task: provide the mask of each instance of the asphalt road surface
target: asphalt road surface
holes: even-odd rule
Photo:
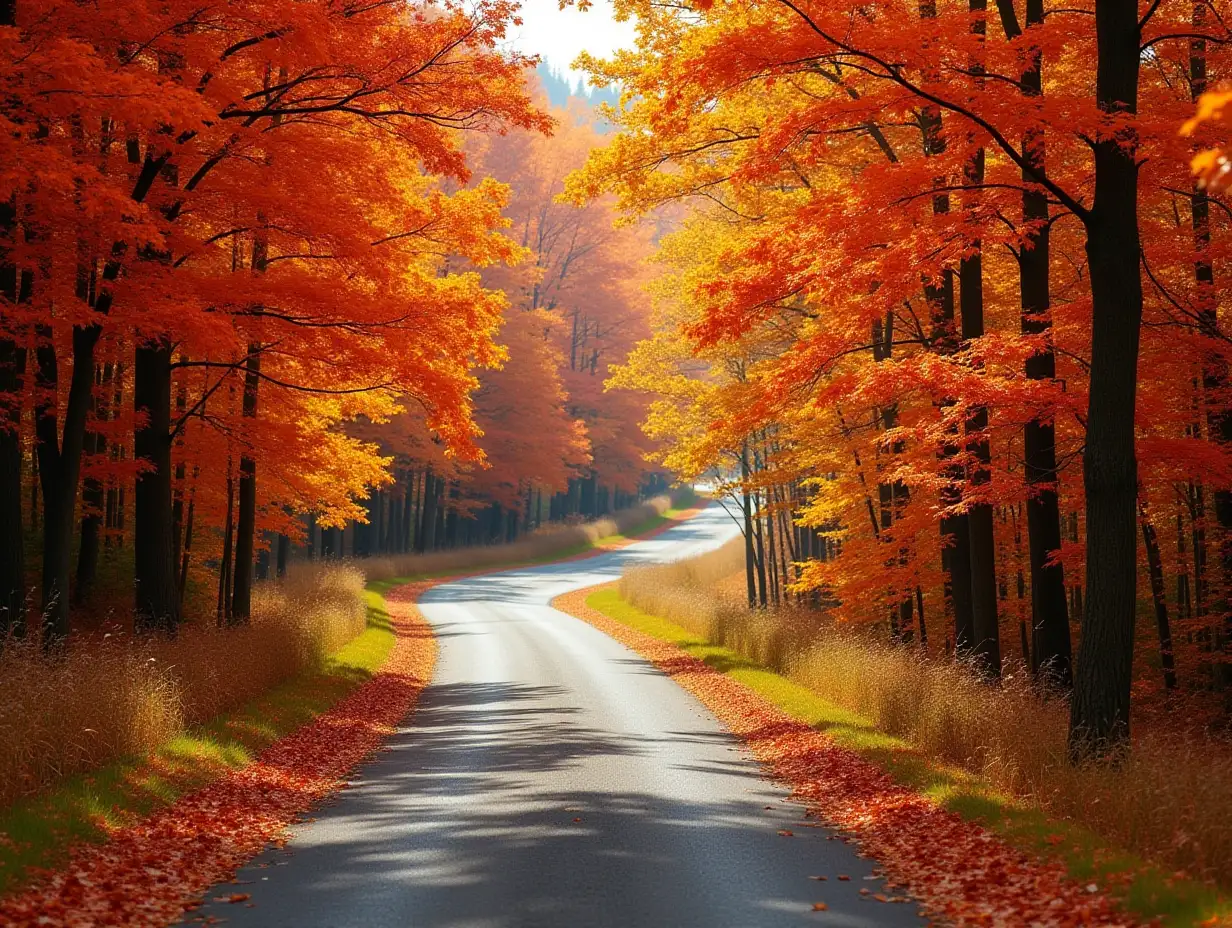
[[[210,903],[197,912],[237,926],[440,928],[644,928],[751,928],[806,925],[853,926],[922,924],[912,904],[884,904],[859,896],[859,888],[881,889],[868,863],[821,828],[794,827],[804,811],[760,776],[759,768],[695,699],[635,654],[590,626],[551,608],[548,601],[562,593],[615,579],[630,564],[686,557],[715,547],[738,532],[723,508],[713,504],[696,517],[650,540],[587,560],[503,572],[441,585],[426,595],[420,607],[440,638],[440,655],[434,679],[388,750],[357,773],[353,787],[299,828],[285,849],[268,851],[239,873],[254,907]],[[230,883],[206,897],[236,891]]]

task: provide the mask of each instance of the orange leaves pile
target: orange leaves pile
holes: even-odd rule
[[[966,821],[891,780],[885,773],[802,722],[796,721],[742,685],[674,646],[624,625],[585,605],[587,590],[560,597],[553,605],[588,622],[642,655],[696,697],[742,740],[772,777],[790,787],[792,794],[867,856],[880,862],[894,882],[920,901],[929,915],[955,925],[1122,926],[1135,924],[1103,892],[1067,880],[1062,865],[1030,859],[979,826]]]
[[[311,723],[269,748],[257,761],[184,798],[138,824],[117,830],[104,845],[76,848],[68,865],[37,883],[32,889],[0,901],[0,923],[9,926],[162,926],[174,920],[213,884],[228,879],[239,865],[258,852],[314,804],[342,786],[347,773],[380,745],[412,708],[431,676],[437,646],[413,602],[432,582],[399,587],[386,598],[397,639],[387,663],[373,679]],[[248,893],[233,893],[222,898],[231,903],[247,902]]]

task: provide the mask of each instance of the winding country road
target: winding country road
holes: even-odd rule
[[[685,557],[713,548],[737,533],[721,506],[714,505],[657,537],[588,559],[486,575],[438,586],[420,604],[439,637],[441,651],[434,679],[389,750],[360,771],[352,787],[296,832],[285,850],[270,850],[239,873],[253,906],[210,904],[197,912],[238,926],[496,928],[583,928],[588,925],[675,928],[920,925],[912,905],[883,905],[860,898],[872,865],[821,828],[795,827],[792,839],[777,834],[802,822],[802,810],[770,783],[708,712],[666,676],[603,633],[547,605],[561,593],[613,580],[629,564]],[[809,880],[811,874],[831,874],[826,884]],[[824,912],[810,911],[819,898],[830,907]],[[236,890],[230,883],[206,897]]]

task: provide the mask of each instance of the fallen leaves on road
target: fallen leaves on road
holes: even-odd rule
[[[319,717],[271,746],[253,763],[231,773],[132,826],[116,830],[105,844],[79,846],[64,867],[45,874],[28,890],[0,901],[0,923],[8,928],[29,926],[87,928],[95,926],[165,926],[190,909],[211,886],[232,876],[239,865],[279,838],[286,826],[302,818],[309,809],[342,786],[352,768],[374,752],[412,708],[431,675],[436,656],[436,643],[414,604],[420,594],[438,581],[404,585],[385,597],[397,640],[383,668],[370,680]],[[247,892],[221,896],[223,903],[248,902]]]
[[[924,905],[923,916],[960,926],[1025,925],[1065,928],[1072,926],[1128,926],[1136,923],[1107,896],[1068,879],[1061,864],[1029,858],[975,823],[967,821],[892,780],[886,773],[815,729],[792,718],[748,688],[673,645],[631,628],[585,605],[591,589],[561,596],[552,605],[589,623],[642,655],[702,702],[742,741],[773,778],[782,782],[823,821],[841,832],[841,839],[858,846],[862,856],[878,860],[891,877]]]

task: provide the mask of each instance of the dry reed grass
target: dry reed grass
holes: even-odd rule
[[[454,549],[422,554],[409,554],[364,558],[361,563],[369,580],[383,580],[398,577],[439,575],[487,568],[506,564],[533,561],[575,551],[581,552],[603,538],[630,532],[663,515],[673,506],[673,497],[665,495],[656,497],[641,505],[619,511],[607,517],[588,523],[546,525],[512,543]],[[676,497],[677,502],[692,502],[688,493]]]
[[[141,638],[123,634],[100,635],[78,642],[62,657],[45,660],[31,644],[8,643],[0,654],[0,806],[40,791],[67,777],[126,756],[147,752],[192,726],[242,705],[285,680],[321,664],[325,656],[362,632],[366,621],[363,572],[352,564],[294,565],[285,581],[255,586],[251,624],[223,631],[208,624],[186,624],[175,639]]]
[[[997,688],[983,684],[969,668],[948,658],[876,639],[866,632],[837,625],[815,611],[794,607],[750,613],[745,600],[741,541],[694,560],[630,570],[620,582],[621,596],[643,611],[662,617],[779,672],[830,701],[868,718],[878,729],[906,740],[932,760],[958,766],[984,778],[996,789],[1053,815],[1078,823],[1105,839],[1166,867],[1232,886],[1232,749],[1225,741],[1191,732],[1139,724],[1130,756],[1118,768],[1072,768],[1065,758],[1067,706],[1039,691],[1025,672],[1010,672]]]

